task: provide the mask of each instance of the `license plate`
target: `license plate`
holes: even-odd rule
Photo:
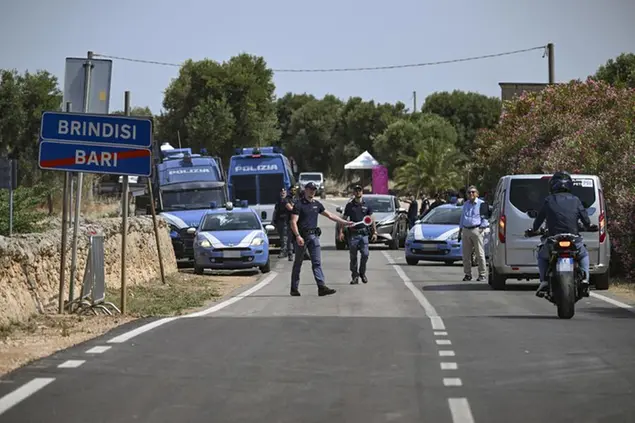
[[[239,251],[234,251],[228,250],[230,251],[223,251],[223,257],[226,258],[240,258],[241,256],[241,252]]]
[[[438,246],[434,244],[424,244],[422,247],[423,250],[437,250]]]
[[[569,272],[573,271],[573,259],[569,258],[565,259],[559,259],[556,266],[558,272]]]

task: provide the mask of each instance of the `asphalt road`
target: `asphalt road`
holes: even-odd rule
[[[339,291],[331,297],[318,297],[309,262],[304,261],[300,297],[289,297],[290,263],[283,259],[256,285],[211,308],[187,317],[156,320],[149,326],[139,322],[26,366],[0,380],[0,422],[94,423],[103,422],[261,422],[361,422],[505,423],[540,422],[635,422],[635,404],[632,399],[635,387],[635,314],[594,296],[578,303],[576,316],[571,320],[557,320],[554,305],[532,295],[536,285],[512,285],[508,291],[492,291],[485,283],[461,282],[461,267],[424,263],[407,267],[402,251],[372,249],[367,285],[349,286],[348,256],[333,248],[333,224],[324,219],[323,260],[328,285]]]

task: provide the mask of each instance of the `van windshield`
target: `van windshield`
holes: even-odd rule
[[[510,200],[511,204],[524,213],[530,210],[539,211],[543,204],[545,199],[549,194],[549,178],[542,178],[538,179],[512,179],[510,186]],[[590,207],[596,202],[595,188],[593,179],[587,178],[581,179],[574,179],[574,187],[572,193],[578,197],[586,209]]]

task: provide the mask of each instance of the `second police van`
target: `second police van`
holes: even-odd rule
[[[255,210],[264,224],[268,225],[272,224],[272,218],[275,205],[280,200],[280,191],[283,187],[288,190],[296,183],[290,162],[279,147],[250,147],[235,150],[235,155],[230,158],[228,169],[228,187],[230,200],[237,204],[241,201],[246,200],[251,208]],[[280,237],[276,229],[268,233],[269,243],[280,247]]]

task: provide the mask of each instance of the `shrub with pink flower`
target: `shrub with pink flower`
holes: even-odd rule
[[[497,129],[481,131],[476,140],[476,163],[483,177],[483,187],[490,190],[494,187],[499,177],[507,174],[524,173],[551,173],[557,170],[599,175],[604,189],[608,218],[608,228],[613,248],[611,263],[612,274],[625,274],[635,279],[635,89],[613,87],[603,82],[588,79],[584,81],[575,80],[565,84],[550,86],[541,92],[528,94],[505,104],[506,110]]]

